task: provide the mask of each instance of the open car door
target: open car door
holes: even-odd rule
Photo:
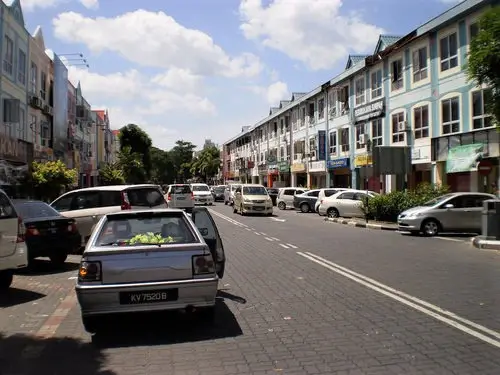
[[[225,271],[225,262],[226,262],[223,244],[216,225],[211,215],[206,207],[194,207],[191,216],[193,221],[202,235],[206,243],[209,247],[216,264],[216,269],[218,277],[222,279]]]

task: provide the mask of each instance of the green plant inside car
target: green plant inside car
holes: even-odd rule
[[[127,241],[127,244],[131,245],[138,244],[161,244],[170,243],[174,242],[174,241],[173,237],[169,236],[168,237],[164,237],[160,234],[156,234],[152,232],[147,232],[149,233],[138,234],[136,235],[132,238]]]

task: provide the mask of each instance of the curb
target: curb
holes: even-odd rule
[[[500,240],[488,240],[481,236],[476,236],[471,239],[471,243],[473,247],[480,249],[491,250],[500,250]]]
[[[330,222],[332,222],[340,224],[349,225],[354,227],[371,229],[378,230],[393,231],[397,231],[398,229],[397,227],[389,226],[390,225],[376,224],[366,223],[349,219],[326,218],[323,220]]]

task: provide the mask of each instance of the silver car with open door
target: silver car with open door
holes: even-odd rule
[[[225,257],[222,242],[214,222],[207,209],[194,208],[191,219],[183,210],[173,209],[158,209],[111,213],[104,216],[97,225],[87,245],[81,261],[76,288],[76,293],[81,309],[83,323],[87,331],[92,333],[98,330],[101,316],[111,314],[166,310],[180,310],[195,311],[208,320],[213,318],[219,278],[223,277],[225,266]]]

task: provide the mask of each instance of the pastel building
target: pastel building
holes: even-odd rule
[[[367,188],[378,191],[388,191],[416,186],[420,181],[449,185],[453,191],[488,191],[499,178],[498,158],[500,154],[498,134],[484,108],[484,99],[488,94],[488,89],[467,81],[464,69],[470,41],[477,32],[477,20],[482,10],[498,2],[487,0],[466,0],[404,36],[381,36],[371,55],[353,55],[348,57],[345,70],[334,78],[308,93],[294,93],[291,98],[270,109],[269,115],[255,125],[243,128],[241,132],[224,144],[224,174],[226,178],[263,183],[268,186],[279,185],[318,187],[329,186]],[[405,175],[374,176],[372,165],[373,149],[379,146],[410,146],[412,166]]]

